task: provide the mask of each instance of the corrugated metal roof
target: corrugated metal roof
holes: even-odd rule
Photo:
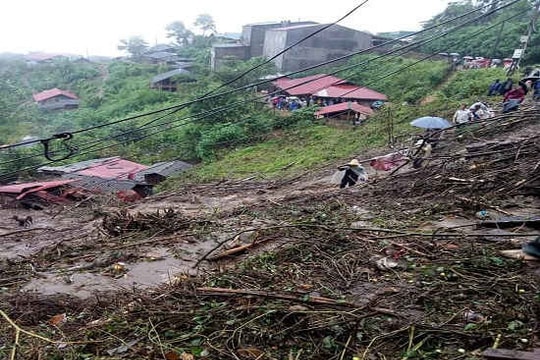
[[[310,24],[299,24],[295,25],[287,26],[271,29],[270,31],[285,31],[298,29],[302,29],[316,27],[321,27],[326,26],[326,24],[312,23]]]
[[[162,59],[168,59],[173,61],[179,59],[179,56],[176,54],[168,52],[162,51],[158,52],[148,53],[144,54],[145,57],[159,60]]]
[[[51,167],[53,166],[43,166],[37,169],[39,173],[40,172],[47,172],[57,174],[59,175],[64,174],[71,173],[85,169],[89,167],[95,166],[114,159],[120,159],[116,156],[115,157],[101,158],[88,160],[61,166]]]
[[[181,75],[182,74],[187,75],[191,74],[191,72],[187,70],[180,68],[179,69],[175,69],[155,76],[152,78],[152,84],[168,79],[177,75]]]
[[[37,102],[43,101],[54,97],[62,95],[72,99],[78,99],[78,97],[74,94],[68,91],[57,89],[59,88],[55,88],[47,90],[46,90],[39,93],[33,95],[34,100]]]
[[[182,161],[172,161],[168,162],[163,162],[157,163],[151,166],[146,169],[139,172],[134,176],[136,181],[144,182],[144,176],[151,174],[157,174],[165,177],[188,169],[194,166],[190,164]]]
[[[344,80],[331,75],[319,74],[296,79],[284,78],[278,79],[272,83],[280,89],[292,96],[308,95],[312,95],[321,90],[336,84],[343,84],[348,83]]]
[[[375,112],[371,108],[359,104],[354,102],[349,103],[347,102],[326,106],[316,112],[315,115],[326,115],[336,113],[344,112],[348,110],[351,110],[358,113],[367,115],[371,115]]]
[[[114,192],[133,189],[133,187],[139,184],[139,183],[133,180],[125,179],[105,179],[100,177],[94,176],[90,176],[75,174],[67,174],[62,177],[71,181],[76,181],[76,186],[95,192],[104,192],[102,193]]]
[[[31,191],[31,192],[44,190],[57,187],[68,184],[73,182],[75,180],[57,180],[55,181],[33,182],[27,183],[15,184],[0,186],[0,193],[19,194],[26,192]]]
[[[173,51],[175,50],[174,46],[167,44],[156,44],[148,49],[146,52],[146,53],[159,52],[168,52]]]
[[[41,167],[38,171],[60,174],[75,174],[89,176],[93,176],[106,179],[130,179],[138,172],[147,169],[147,166],[117,157],[107,158],[90,160],[64,166],[56,167]]]
[[[314,95],[318,97],[341,98],[360,100],[380,100],[385,101],[387,100],[387,96],[374,90],[364,87],[360,87],[355,85],[345,84],[339,85],[333,85],[318,91]]]

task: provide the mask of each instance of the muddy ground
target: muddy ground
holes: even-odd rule
[[[27,210],[0,209],[0,286],[1,290],[0,357],[27,359],[193,359],[481,359],[484,349],[495,347],[528,351],[540,346],[538,336],[540,262],[505,257],[501,250],[519,250],[522,244],[535,239],[539,232],[534,220],[505,224],[489,221],[518,216],[527,219],[540,215],[538,176],[540,164],[537,111],[532,109],[447,134],[420,170],[407,165],[395,172],[371,173],[370,182],[342,190],[330,183],[335,166],[277,181],[226,181],[210,184],[189,184],[129,206],[96,201],[32,212],[33,225],[23,229],[11,218],[14,214],[27,216]]]

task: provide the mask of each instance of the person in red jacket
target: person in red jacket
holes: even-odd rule
[[[507,113],[518,109],[520,103],[522,103],[528,90],[524,83],[520,82],[518,87],[507,92],[504,97],[503,102],[503,113]]]

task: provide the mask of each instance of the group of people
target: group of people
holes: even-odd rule
[[[283,110],[294,111],[303,107],[308,106],[307,102],[303,99],[295,97],[278,96],[271,99],[271,101],[273,108],[277,108],[279,110]]]
[[[489,85],[488,92],[488,96],[492,96],[499,95],[504,96],[508,91],[512,90],[513,86],[513,80],[509,77],[505,82],[501,83],[499,79],[497,79],[492,83]]]
[[[460,108],[455,112],[452,120],[455,125],[461,125],[472,121],[479,120],[487,119],[494,116],[493,111],[484,103],[479,101],[469,106],[466,104],[461,104]]]
[[[529,91],[533,91],[533,100],[540,100],[540,75],[539,78],[534,80],[530,78],[519,81],[515,87],[511,77],[502,83],[497,79],[492,83],[490,85],[488,91],[488,96],[493,96],[498,95],[503,96],[502,112],[506,113],[517,110],[519,106],[524,100]]]

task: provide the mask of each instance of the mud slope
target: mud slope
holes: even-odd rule
[[[188,185],[174,192],[158,195],[131,206],[105,206],[98,203],[37,213],[32,228],[22,229],[12,223],[13,210],[0,210],[1,276],[0,358],[26,359],[194,359],[481,359],[483,350],[494,347],[532,352],[538,344],[540,262],[505,257],[504,250],[516,250],[539,234],[540,145],[538,111],[533,108],[448,132],[419,170],[407,164],[394,172],[372,174],[370,182],[342,190],[329,182],[335,167],[273,182],[239,181]]]

